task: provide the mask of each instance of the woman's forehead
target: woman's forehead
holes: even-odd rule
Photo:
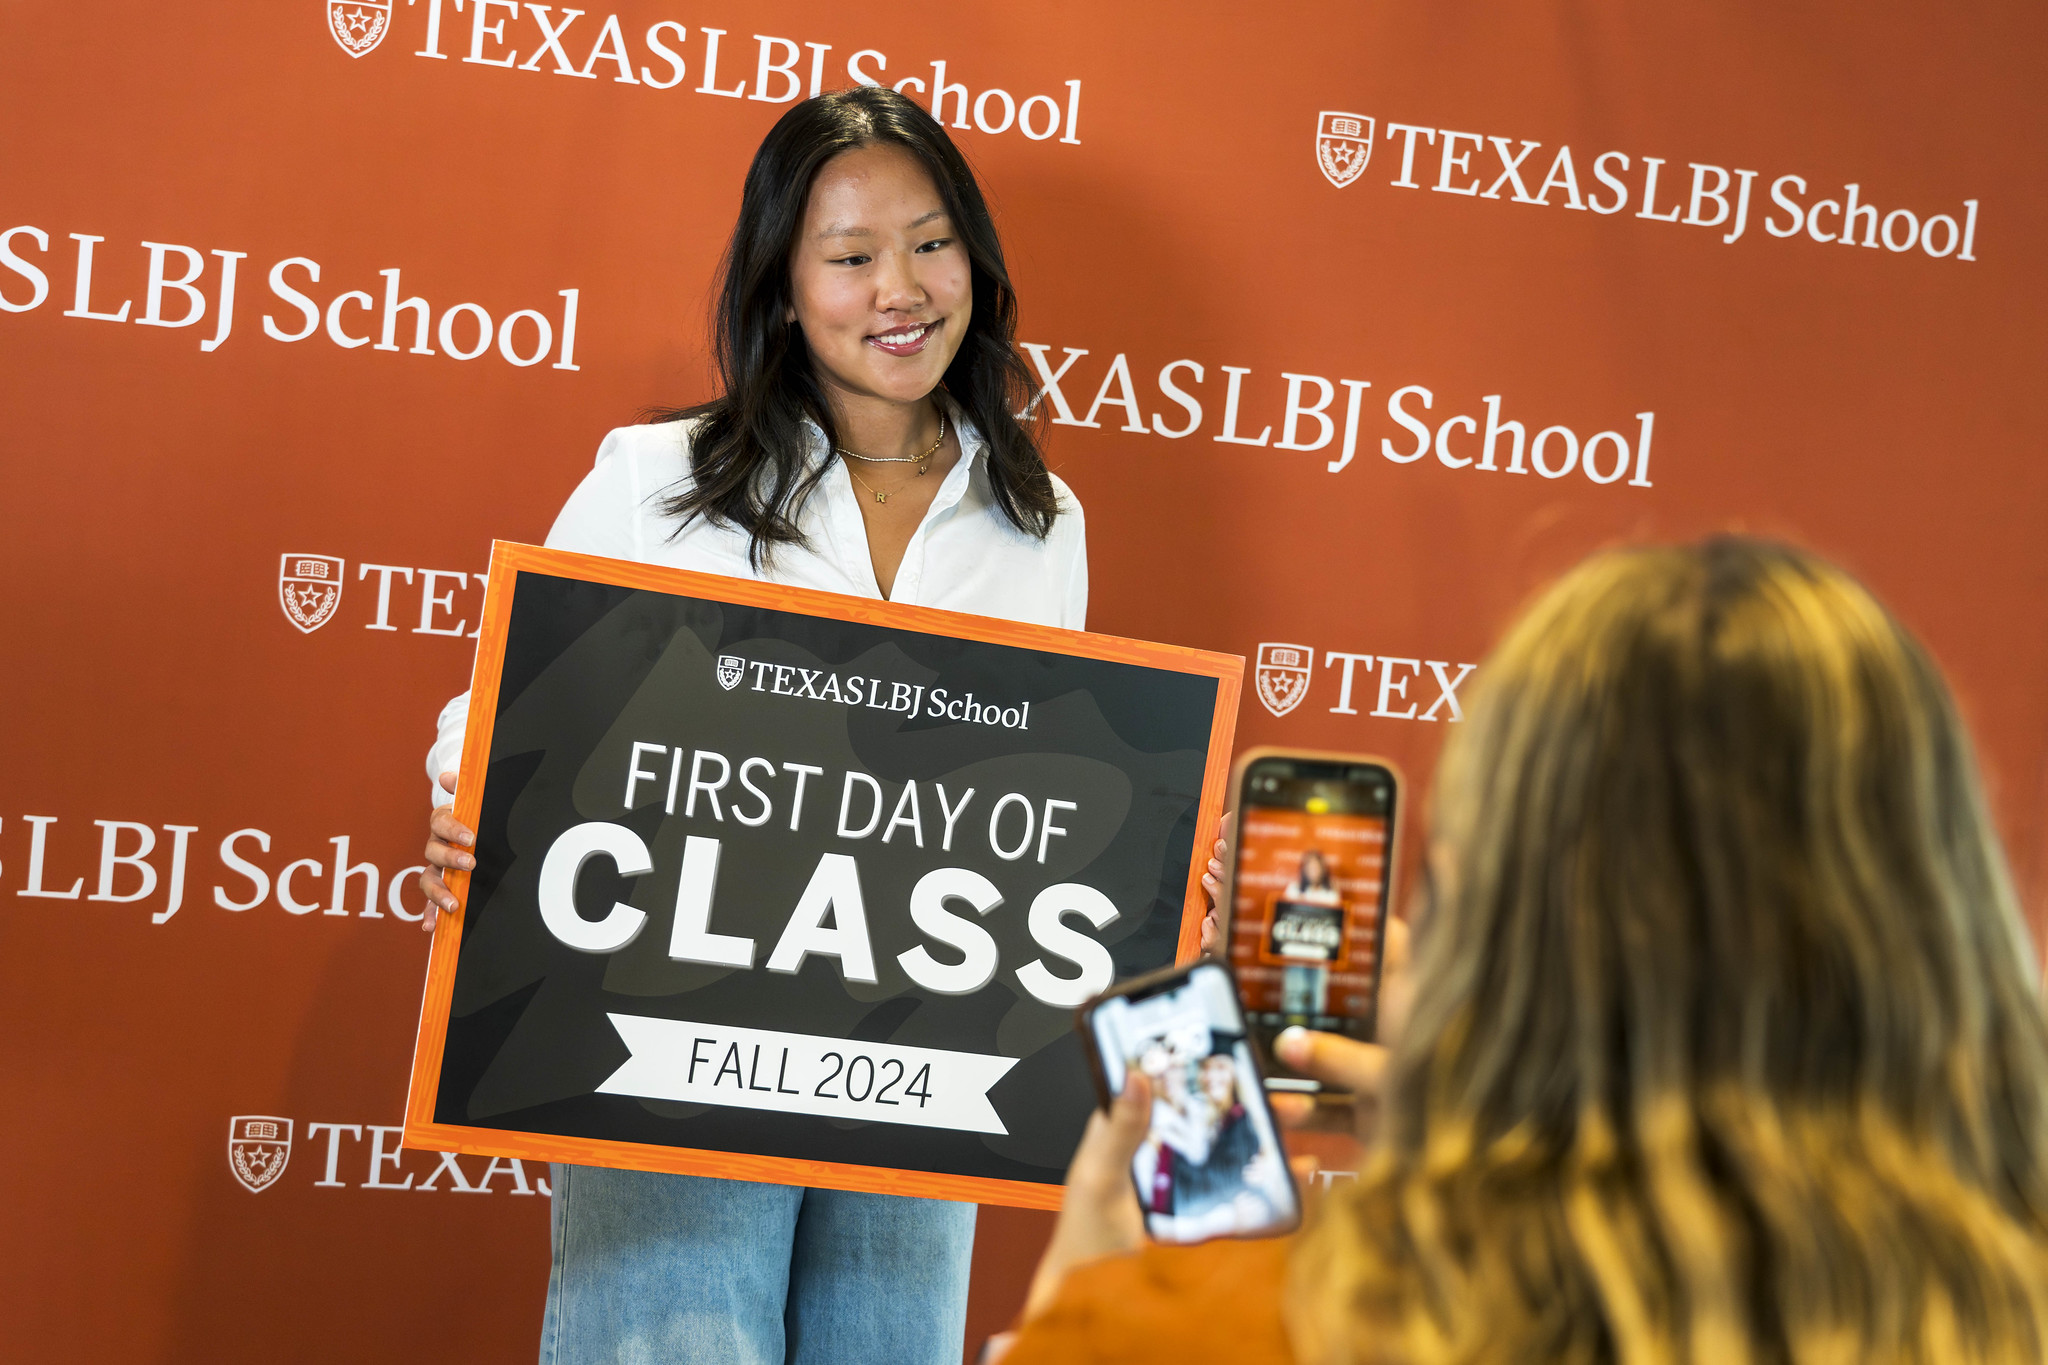
[[[946,216],[946,206],[934,181],[917,158],[899,147],[873,145],[844,152],[827,162],[814,179],[806,207],[806,236],[855,236],[883,231],[916,229]]]

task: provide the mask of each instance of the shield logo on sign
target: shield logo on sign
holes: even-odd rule
[[[1370,156],[1375,121],[1370,117],[1337,111],[1322,111],[1319,116],[1316,144],[1317,163],[1323,174],[1336,188],[1343,188],[1362,175]]]
[[[722,688],[729,691],[734,689],[741,680],[747,662],[739,656],[724,655],[719,657],[717,664],[717,678]]]
[[[1259,648],[1255,678],[1257,695],[1274,717],[1284,717],[1304,700],[1311,680],[1314,651],[1308,646],[1262,642]]]
[[[288,619],[302,632],[310,634],[332,619],[340,600],[345,562],[342,558],[321,555],[288,553],[281,557],[279,592],[280,604]]]
[[[269,1116],[237,1116],[231,1119],[228,1158],[232,1174],[250,1193],[258,1193],[276,1182],[286,1168],[291,1150],[293,1123],[291,1119]]]
[[[329,33],[346,54],[355,59],[366,55],[380,44],[388,29],[391,9],[390,0],[325,0]]]

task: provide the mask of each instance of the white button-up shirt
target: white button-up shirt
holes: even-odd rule
[[[855,489],[842,462],[829,456],[821,432],[812,427],[812,458],[832,463],[795,518],[808,543],[777,546],[763,571],[749,563],[747,533],[735,527],[714,525],[701,517],[682,529],[659,506],[690,479],[687,421],[617,428],[605,436],[592,469],[564,505],[545,541],[552,548],[871,598],[881,597]],[[1075,629],[1085,629],[1088,578],[1083,513],[1068,486],[1053,476],[1061,512],[1044,541],[1017,530],[998,509],[986,473],[987,442],[953,409],[962,455],[945,478],[907,547],[893,585],[892,601]],[[436,780],[458,766],[468,711],[467,691],[444,707],[426,768],[437,806],[449,799]]]

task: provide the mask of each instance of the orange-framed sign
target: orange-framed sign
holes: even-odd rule
[[[1061,1180],[1094,1098],[1072,1023],[1072,1007],[1115,981],[1194,956],[1204,907],[1198,876],[1224,797],[1243,660],[1227,655],[499,542],[493,548],[455,811],[477,833],[476,872],[449,879],[464,908],[436,926],[408,1097],[405,1142],[421,1148],[1050,1208]]]

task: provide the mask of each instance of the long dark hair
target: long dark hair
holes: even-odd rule
[[[1031,399],[1029,374],[1015,344],[1017,305],[992,217],[970,168],[939,123],[910,99],[880,86],[866,86],[812,97],[794,106],[771,128],[746,174],[740,211],[721,269],[712,336],[723,393],[702,405],[657,413],[654,420],[700,419],[691,440],[692,481],[662,504],[684,527],[699,516],[746,530],[755,567],[764,564],[776,545],[803,543],[796,512],[830,465],[809,459],[805,419],[821,428],[830,449],[839,445],[835,425],[799,325],[786,319],[792,303],[790,263],[814,177],[827,160],[849,150],[877,144],[901,147],[917,158],[931,177],[971,261],[972,309],[967,332],[941,383],[988,443],[987,475],[997,507],[1018,530],[1043,539],[1057,515],[1057,495],[1033,434],[1017,416]]]

